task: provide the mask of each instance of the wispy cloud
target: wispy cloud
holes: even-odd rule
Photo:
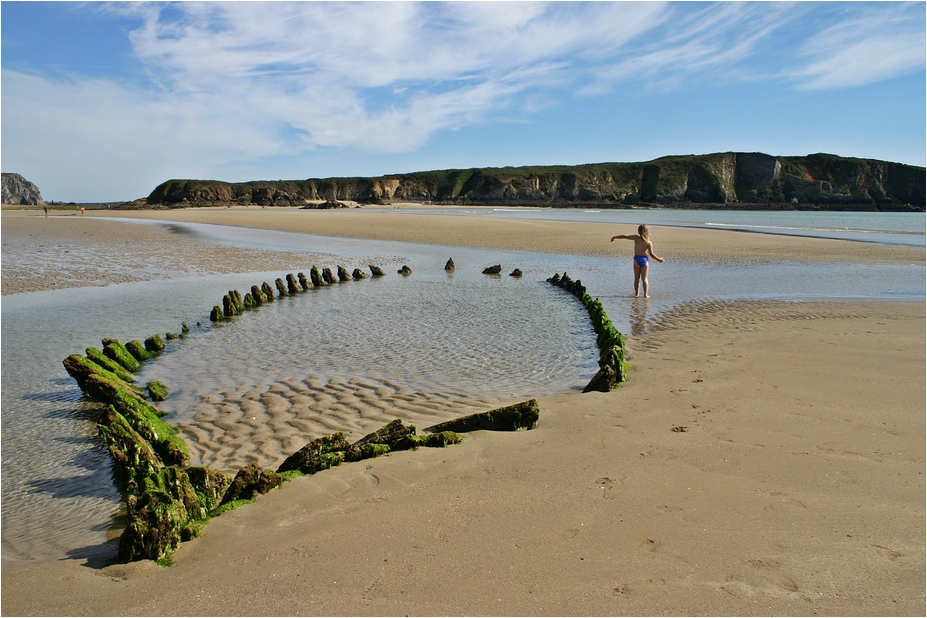
[[[519,119],[579,95],[589,97],[620,89],[673,91],[753,80],[806,89],[833,89],[873,83],[924,68],[924,4],[916,4],[571,2],[399,3],[260,2],[182,3],[168,4],[123,3],[91,5],[89,10],[121,12],[138,23],[128,36],[143,75],[82,76],[77,70],[64,79],[21,68],[2,72],[4,155],[16,135],[28,126],[41,141],[90,146],[117,159],[129,148],[146,147],[194,173],[250,158],[297,155],[319,149],[338,148],[369,152],[407,152],[421,147],[439,131],[498,120]]]
[[[858,86],[881,81],[916,71],[923,71],[925,66],[925,7],[923,3],[888,4],[894,5],[887,11],[883,5],[863,6],[840,22],[822,29],[801,46],[798,60],[802,63],[784,73],[802,87],[809,89],[827,89]]]

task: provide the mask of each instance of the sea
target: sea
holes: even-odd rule
[[[600,299],[616,328],[633,337],[646,334],[664,313],[686,302],[770,299],[798,302],[819,299],[925,301],[925,268],[920,265],[821,264],[786,260],[712,259],[655,264],[651,271],[652,299],[633,298],[630,266],[626,260],[328,237],[211,225],[128,221],[140,225],[165,225],[173,232],[220,245],[306,252],[333,257],[318,267],[366,268],[372,258],[388,276],[332,286],[296,295],[216,326],[208,320],[209,311],[227,292],[285,276],[287,272],[259,272],[174,279],[8,295],[2,298],[2,551],[4,560],[105,559],[113,555],[121,521],[120,496],[112,485],[109,455],[94,429],[98,405],[86,402],[60,362],[109,336],[128,341],[156,333],[177,332],[185,321],[192,331],[146,367],[140,379],[162,379],[173,393],[163,405],[171,422],[189,419],[196,403],[218,389],[232,389],[256,381],[316,376],[331,379],[360,378],[400,385],[413,391],[509,400],[581,389],[597,369],[594,336],[580,302],[545,281],[556,272],[581,280],[590,294]],[[598,222],[621,227],[640,223],[840,239],[925,248],[925,213],[807,212],[494,208],[437,208],[371,208],[409,218],[439,214],[456,216]],[[501,264],[499,276],[482,275],[484,267]],[[396,273],[403,264],[413,269],[407,278]],[[457,268],[450,274],[443,267],[451,257]],[[18,257],[3,253],[4,264]],[[523,276],[509,276],[517,267]]]

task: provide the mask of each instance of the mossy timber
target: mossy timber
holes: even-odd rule
[[[588,392],[594,390],[606,392],[615,388],[626,382],[629,368],[625,356],[625,343],[623,334],[616,329],[608,317],[600,300],[589,295],[580,280],[572,280],[567,273],[559,274],[555,273],[547,282],[567,291],[581,301],[586,308],[596,336],[596,343],[600,353],[599,362],[600,369],[583,392]]]
[[[383,456],[393,452],[424,447],[442,448],[463,441],[459,433],[478,430],[509,431],[534,428],[540,415],[536,399],[428,427],[429,435],[417,435],[416,428],[397,419],[352,444],[340,433],[314,439],[283,462],[275,472],[251,464],[240,469],[233,479],[221,471],[189,465],[189,450],[175,428],[160,418],[166,414],[143,397],[146,389],[152,401],[163,401],[168,395],[166,386],[154,380],[143,389],[133,383],[135,378],[125,365],[138,369],[143,362],[156,356],[166,348],[160,333],[147,338],[143,346],[137,339],[126,346],[116,339],[103,339],[104,351],[88,347],[87,356],[73,354],[62,362],[88,398],[106,405],[97,422],[100,436],[106,441],[113,463],[113,482],[124,495],[128,524],[120,537],[118,556],[119,561],[152,560],[163,566],[172,565],[172,554],[180,543],[199,536],[202,526],[215,516],[253,501],[256,495],[271,490],[292,479],[351,462]],[[320,282],[317,286],[301,273],[274,280],[281,297],[332,284],[367,278],[357,267],[352,275],[339,265],[337,280],[329,267],[321,270],[314,266],[309,274]],[[212,321],[226,320],[274,299],[274,291],[266,281],[259,288],[256,284],[244,298],[236,289],[223,296],[223,305],[212,308]],[[616,340],[604,329],[606,343],[620,344],[621,350],[601,354],[605,362],[614,364],[617,357],[623,364],[623,340],[618,332]],[[557,280],[586,302],[585,287],[565,276]],[[611,326],[596,299],[589,310]],[[373,276],[386,276],[379,267],[368,265]],[[182,334],[191,332],[186,322],[182,323]],[[167,334],[169,340],[184,336]]]

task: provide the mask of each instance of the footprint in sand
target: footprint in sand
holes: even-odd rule
[[[606,477],[602,477],[595,480],[594,483],[598,488],[603,498],[607,500],[612,499],[612,492],[617,484],[620,488],[621,482],[620,480],[613,479]]]
[[[873,545],[873,546],[878,552],[881,555],[889,561],[896,562],[905,555],[904,554],[879,545]]]

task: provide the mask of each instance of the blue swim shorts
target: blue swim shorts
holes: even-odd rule
[[[644,255],[635,255],[634,257],[634,261],[640,266],[644,266],[648,264],[648,256]]]

